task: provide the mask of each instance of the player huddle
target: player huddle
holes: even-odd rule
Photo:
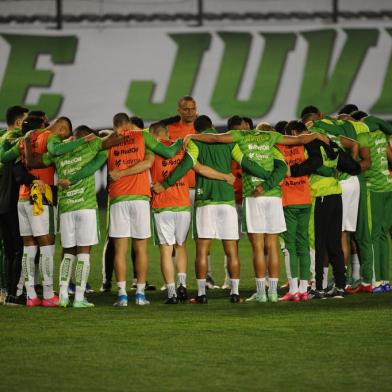
[[[0,285],[7,285],[8,303],[24,303],[28,306],[67,307],[71,305],[68,290],[73,270],[75,278],[75,296],[72,306],[78,308],[92,307],[85,294],[90,268],[90,249],[100,241],[94,173],[107,163],[108,177],[109,217],[103,290],[111,288],[110,264],[114,265],[119,295],[113,306],[128,306],[128,295],[126,286],[128,245],[131,237],[136,279],[136,305],[149,305],[145,292],[148,266],[147,247],[150,236],[160,248],[161,268],[167,291],[167,305],[187,301],[187,258],[186,240],[190,227],[196,243],[196,266],[197,294],[190,303],[207,304],[206,288],[208,284],[210,246],[213,239],[221,239],[225,255],[226,278],[224,286],[230,289],[229,299],[233,303],[243,302],[239,292],[240,274],[238,243],[242,233],[246,233],[252,246],[256,291],[247,301],[269,302],[333,298],[344,298],[345,293],[372,292],[389,292],[389,234],[392,224],[392,178],[389,171],[392,154],[389,138],[392,133],[392,126],[381,119],[360,111],[353,105],[345,105],[336,117],[326,117],[314,105],[303,108],[300,121],[281,121],[274,126],[263,122],[254,127],[250,119],[234,116],[228,120],[227,133],[218,133],[208,116],[197,114],[196,101],[187,95],[178,101],[177,116],[154,123],[146,130],[140,118],[118,113],[113,118],[113,130],[101,132],[101,137],[84,124],[73,130],[70,119],[62,116],[49,125],[43,112],[29,112],[18,105],[7,110],[8,129],[0,133],[0,210],[2,246],[6,266]],[[53,290],[53,272],[57,215],[62,248],[58,297]],[[279,257],[279,241],[285,258],[288,292],[278,299]],[[35,288],[38,268],[42,279],[42,299],[38,296]],[[328,264],[333,268],[334,285],[328,285]],[[24,284],[27,298],[19,295]]]

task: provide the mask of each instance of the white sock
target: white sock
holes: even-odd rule
[[[77,260],[75,272],[75,301],[83,301],[87,282],[90,270],[90,254],[83,253],[77,255]]]
[[[198,295],[198,296],[205,295],[206,295],[206,279],[197,279]]]
[[[299,285],[299,292],[301,293],[305,293],[307,292],[308,282],[307,280],[300,280]]]
[[[179,273],[177,274],[178,280],[178,285],[182,285],[182,286],[186,287],[186,278],[187,274],[185,273]]]
[[[356,281],[360,279],[360,266],[358,254],[352,254],[351,257],[352,273],[352,277],[354,281]]]
[[[60,296],[66,298],[68,298],[68,288],[69,284],[72,274],[72,266],[75,259],[75,255],[65,253],[61,263],[60,265],[59,278]]]
[[[144,294],[144,292],[146,284],[144,283],[141,284],[137,283],[136,295],[137,294]]]
[[[275,293],[277,292],[278,278],[269,278],[269,287],[268,291],[271,293]]]
[[[265,285],[266,279],[264,278],[256,278],[256,289],[258,294],[265,294]]]
[[[31,299],[38,298],[34,287],[35,265],[35,258],[37,251],[37,246],[24,246],[23,251],[22,264],[22,268],[27,295]]]
[[[208,266],[207,275],[210,276],[211,276],[212,273],[211,268],[211,257],[209,254],[207,257],[208,262]]]
[[[329,269],[328,267],[324,267],[323,270],[323,276],[322,287],[324,291],[328,286],[328,275]]]
[[[40,259],[39,264],[42,277],[43,289],[43,295],[44,299],[49,299],[54,296],[53,287],[53,269],[55,246],[53,245],[48,245],[40,247]]]
[[[298,278],[290,278],[288,279],[289,283],[289,292],[292,293],[297,293],[298,291]]]
[[[119,296],[123,295],[127,295],[126,288],[126,281],[119,281],[118,283],[117,281],[118,290],[118,294]]]
[[[18,281],[16,296],[20,296],[23,292],[24,282],[23,270],[22,269],[20,276],[19,283]]]
[[[230,279],[231,285],[231,290],[230,294],[234,294],[239,295],[239,279]]]
[[[168,297],[169,298],[176,297],[175,283],[170,283],[166,284],[166,285]]]

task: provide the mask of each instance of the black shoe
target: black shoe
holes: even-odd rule
[[[27,298],[24,294],[20,294],[22,295],[16,296],[8,295],[6,299],[6,303],[4,303],[8,306],[25,306],[26,304]]]
[[[239,303],[243,302],[240,296],[241,295],[235,294],[230,294],[230,302],[233,303]]]
[[[179,302],[185,302],[188,298],[187,289],[181,283],[180,285],[177,289],[177,295]]]
[[[206,288],[211,289],[219,289],[219,288],[218,284],[217,286],[214,280],[211,275],[207,275],[206,278]]]
[[[102,283],[102,285],[99,291],[102,292],[111,292],[112,287],[112,283],[109,281],[105,281],[107,282]]]
[[[42,295],[43,293],[43,288],[42,284],[39,284],[35,285],[35,290],[38,296]]]
[[[313,299],[322,300],[326,299],[325,292],[322,290],[310,290],[309,294],[308,292],[309,299]]]
[[[191,299],[190,302],[193,304],[207,304],[208,302],[207,297],[206,295],[202,295]]]
[[[146,282],[145,291],[156,291],[156,286],[154,285],[150,285],[147,280]]]
[[[335,287],[327,293],[327,297],[329,298],[342,299],[345,297],[345,291],[344,289],[340,289],[336,287]]]
[[[167,299],[164,303],[165,304],[170,304],[175,305],[173,304],[178,304],[178,302],[179,302],[177,297],[175,296],[172,297]]]

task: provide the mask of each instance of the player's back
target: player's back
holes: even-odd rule
[[[234,147],[234,143],[226,144],[208,144],[195,141],[195,142],[199,151],[198,160],[201,164],[208,166],[222,173],[231,173],[232,167],[232,157],[231,152]],[[196,200],[226,201],[234,201],[234,190],[232,186],[226,182],[221,180],[211,179],[198,175],[196,181]],[[216,133],[216,131],[211,129],[203,132],[204,133]]]

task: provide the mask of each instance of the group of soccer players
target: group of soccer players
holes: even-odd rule
[[[72,306],[76,308],[92,307],[85,294],[90,268],[90,249],[100,241],[94,173],[107,163],[108,176],[109,222],[105,250],[102,291],[110,290],[113,265],[119,293],[114,306],[128,306],[127,273],[129,238],[132,242],[137,305],[149,305],[145,294],[148,264],[147,249],[150,236],[159,247],[161,268],[167,294],[166,304],[188,301],[187,284],[188,259],[186,241],[190,230],[196,243],[196,265],[197,295],[189,301],[200,305],[208,302],[206,288],[211,282],[209,259],[212,239],[221,239],[225,255],[225,287],[230,289],[229,299],[233,303],[243,302],[239,292],[240,266],[238,242],[246,232],[252,247],[256,292],[245,301],[269,302],[333,298],[344,298],[346,293],[373,292],[389,292],[389,237],[392,224],[392,179],[389,168],[392,157],[390,141],[392,126],[381,119],[361,111],[354,105],[345,105],[334,118],[326,116],[315,106],[304,107],[300,120],[281,121],[274,125],[261,123],[254,127],[251,119],[235,115],[230,118],[225,133],[217,131],[207,115],[198,115],[195,100],[189,96],[179,98],[176,116],[153,123],[146,130],[142,119],[118,112],[113,118],[113,129],[98,133],[84,125],[73,128],[69,118],[61,117],[49,124],[44,112],[30,112],[19,105],[7,109],[8,129],[0,132],[0,285],[7,294],[6,303],[51,307],[70,307],[69,286],[74,271],[75,295]],[[59,294],[52,288],[57,225],[60,233],[62,252],[59,276]],[[279,245],[284,253],[288,292],[278,298],[279,261]],[[37,291],[37,279],[42,279],[42,299]],[[333,271],[333,284],[328,283],[329,263]]]

